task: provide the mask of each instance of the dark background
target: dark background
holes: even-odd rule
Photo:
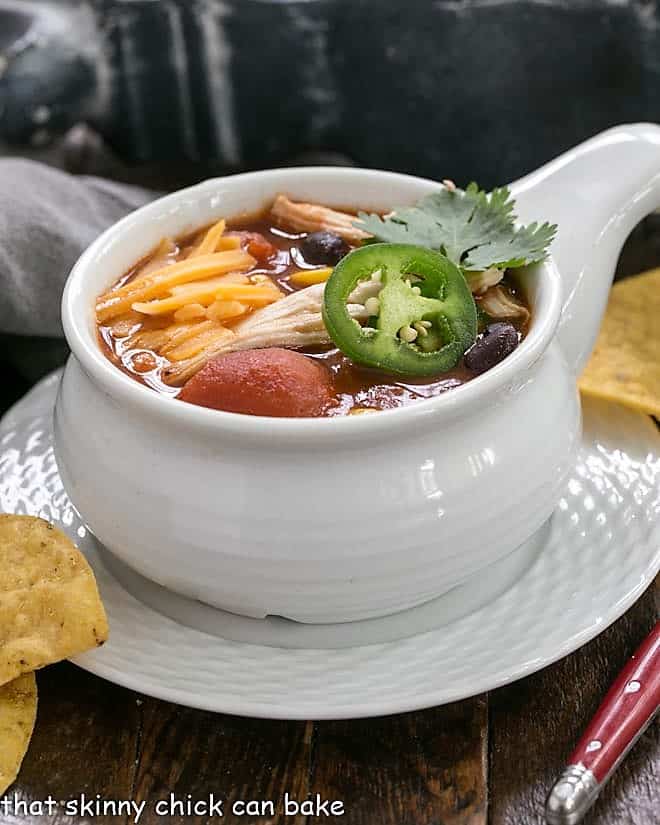
[[[452,177],[462,185],[475,178],[485,188],[512,180],[598,131],[620,122],[660,119],[660,10],[656,0],[300,0],[46,0],[40,3],[0,0],[0,139],[18,147],[46,150],[77,124],[86,123],[99,134],[115,158],[114,174],[180,182],[216,173],[296,162],[310,152],[337,153],[359,165],[396,169],[437,178]],[[80,143],[69,147],[67,162],[74,167],[94,167],[92,146],[85,153]]]

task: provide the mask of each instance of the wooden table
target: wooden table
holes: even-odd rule
[[[369,825],[526,825],[541,823],[544,796],[577,738],[604,695],[609,683],[650,629],[658,612],[660,586],[652,587],[627,614],[595,640],[567,658],[520,682],[455,704],[402,715],[366,720],[327,722],[262,721],[189,710],[118,688],[65,662],[38,674],[40,701],[36,731],[18,782],[10,791],[23,800],[79,800],[83,792],[90,799],[148,801],[139,823],[200,823],[213,822],[305,825],[318,822]],[[656,825],[660,809],[660,724],[650,727],[616,774],[586,821],[592,825]],[[155,805],[173,792],[178,800],[208,800],[210,794],[226,800],[223,820],[202,816],[157,817]],[[286,792],[297,801],[319,793],[323,799],[343,801],[344,816],[283,816],[280,803]],[[52,817],[0,815],[2,825],[32,823],[129,823],[132,816],[67,817],[62,803]],[[234,800],[274,800],[278,810],[275,816],[231,815]]]
[[[40,696],[37,728],[17,784],[8,793],[25,802],[44,800],[50,795],[59,803],[80,798],[147,801],[140,824],[213,822],[305,825],[319,822],[359,825],[530,825],[543,822],[542,811],[545,794],[616,674],[649,631],[659,613],[660,583],[656,583],[627,614],[591,643],[555,665],[513,685],[448,706],[379,719],[314,723],[260,721],[194,711],[144,697],[112,685],[65,663],[38,674]],[[586,825],[656,825],[660,819],[660,727],[657,723],[646,731],[585,820]],[[639,271],[660,262],[660,216],[647,220],[634,234],[621,259],[620,273]],[[156,817],[155,804],[172,793],[180,800],[207,800],[211,793],[226,800],[223,820],[201,816]],[[81,825],[117,825],[132,822],[132,816],[67,816],[61,803],[53,816],[16,816],[0,813],[0,825]],[[343,801],[344,816],[282,816],[280,804],[285,792],[298,801],[319,793],[323,799]],[[273,800],[279,809],[275,816],[232,816],[233,800]],[[26,389],[17,376],[0,386],[0,410]]]

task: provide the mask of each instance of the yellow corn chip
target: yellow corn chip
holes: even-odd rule
[[[94,575],[85,558],[66,536],[46,521],[31,516],[0,515],[0,662],[0,686],[21,675],[102,644],[107,639],[108,631],[106,615],[99,596]]]
[[[35,723],[37,707],[37,692],[36,681],[33,673],[28,673],[0,687],[0,797],[12,785],[16,778],[30,741]]]
[[[595,348],[579,382],[580,390],[585,393],[623,404],[655,416],[660,416],[660,268],[619,282],[612,287],[606,312]]]

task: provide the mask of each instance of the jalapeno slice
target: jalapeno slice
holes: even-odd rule
[[[456,366],[467,349],[473,344],[477,334],[477,311],[470,289],[460,269],[442,254],[423,247],[403,244],[372,243],[352,251],[338,263],[326,284],[323,303],[323,319],[329,335],[337,347],[355,362],[401,375],[428,376],[445,372]],[[347,304],[362,303],[371,317],[363,326],[350,315]]]

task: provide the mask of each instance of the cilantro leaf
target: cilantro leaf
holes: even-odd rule
[[[433,248],[437,248],[437,240],[438,226],[435,220],[419,208],[412,207],[397,210],[397,214],[387,218],[383,218],[376,214],[358,213],[359,222],[354,222],[356,226],[373,235],[376,240],[391,243],[404,243]]]
[[[535,223],[519,228],[515,228],[514,202],[507,187],[498,188],[489,193],[479,189],[476,183],[471,183],[465,191],[444,188],[423,198],[413,207],[397,209],[391,216],[384,218],[374,214],[359,213],[355,225],[373,235],[376,240],[393,243],[409,243],[440,250],[453,262],[468,270],[482,270],[494,266],[501,268],[517,267],[542,260],[547,254],[547,249],[555,234],[556,226],[545,223],[540,225]]]
[[[489,242],[476,247],[469,252],[466,260],[462,262],[463,269],[474,270],[484,270],[493,266],[502,269],[518,267],[543,260],[547,255],[547,250],[554,237],[557,227],[546,222],[540,225],[535,222],[511,232],[509,236],[504,235]]]

